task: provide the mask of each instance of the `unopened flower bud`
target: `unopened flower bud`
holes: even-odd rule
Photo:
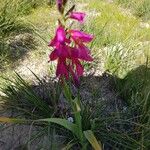
[[[56,1],[58,10],[62,15],[64,11],[63,3],[63,0],[58,0]]]

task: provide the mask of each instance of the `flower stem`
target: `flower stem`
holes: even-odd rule
[[[67,100],[71,106],[71,108],[74,114],[75,119],[75,123],[78,127],[78,137],[82,146],[84,146],[84,138],[82,128],[82,117],[80,111],[81,113],[81,107],[80,100],[79,91],[78,93],[78,97],[73,100],[72,98],[71,89],[64,80],[64,94]]]

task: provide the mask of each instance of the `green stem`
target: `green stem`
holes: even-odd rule
[[[82,125],[82,121],[81,110],[79,112],[79,109],[78,111],[76,107],[76,109],[77,113],[75,113],[75,117],[77,125],[78,125],[79,131],[79,136],[82,143],[83,143],[83,136]],[[77,103],[78,104],[80,109],[81,109],[81,105],[79,92],[79,88],[78,90]]]
[[[79,90],[78,92],[78,96],[76,100],[76,101],[72,99],[71,89],[64,80],[64,94],[69,103],[70,103],[72,111],[74,112],[75,122],[75,123],[78,127],[78,137],[80,141],[80,144],[81,142],[83,148],[84,144],[84,138],[82,128],[82,119],[80,111],[82,110],[78,110],[81,108],[80,99]]]

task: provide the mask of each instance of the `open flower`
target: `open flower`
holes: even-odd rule
[[[63,46],[65,43],[65,42],[69,43],[70,42],[69,39],[66,38],[66,32],[64,28],[65,27],[59,26],[56,30],[55,36],[51,41],[48,46],[51,46],[57,48],[62,44]]]
[[[55,60],[61,57],[65,58],[68,57],[68,50],[66,44],[66,43],[70,40],[66,38],[66,34],[65,29],[61,26],[59,26],[56,30],[55,36],[51,41],[49,44],[49,46],[53,47],[54,48],[54,52],[53,50],[49,57],[51,61]]]
[[[69,30],[68,32],[71,36],[71,37],[75,42],[76,43],[78,44],[83,43],[88,43],[92,41],[94,37],[94,36],[78,30]]]
[[[93,61],[93,58],[91,57],[90,50],[84,45],[78,45],[77,52],[77,58],[78,58],[85,61]]]
[[[60,45],[59,47],[53,50],[49,56],[50,60],[53,61],[59,58],[69,58],[69,50],[67,46],[65,45]]]
[[[73,54],[76,58],[87,61],[92,61],[93,59],[90,54],[90,50],[86,47],[84,43],[88,43],[92,41],[93,39],[93,35],[87,34],[83,32],[76,30],[69,30],[71,31],[67,31],[69,32],[72,39],[72,41],[73,39],[75,43],[75,47],[72,51]]]
[[[71,57],[74,58],[75,58],[85,61],[93,61],[93,59],[90,54],[90,51],[86,46],[82,45],[78,46],[80,45],[76,46],[73,48],[71,48],[71,51],[68,51],[71,53]]]
[[[86,14],[81,12],[71,12],[69,16],[69,18],[74,19],[80,22],[81,23],[85,22],[84,21],[84,17],[85,19]]]

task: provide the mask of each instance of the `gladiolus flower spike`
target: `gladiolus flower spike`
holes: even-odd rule
[[[81,61],[93,61],[93,59],[90,54],[90,51],[86,45],[88,43],[92,41],[94,37],[91,35],[83,32],[79,30],[70,29],[66,27],[61,24],[60,23],[56,30],[55,36],[54,37],[50,42],[48,46],[52,47],[54,49],[53,50],[49,56],[50,61],[52,61],[57,60],[57,64],[56,75],[60,80],[64,78],[67,80],[71,78],[72,79],[73,79],[75,85],[78,86],[79,84],[79,77],[83,75],[84,69],[84,68],[81,63]],[[74,19],[82,23],[84,19],[85,15],[85,13],[79,12],[73,12],[73,10],[68,14],[70,19]],[[64,3],[65,5],[67,1],[61,0],[57,0],[57,4],[58,8],[64,7]]]

